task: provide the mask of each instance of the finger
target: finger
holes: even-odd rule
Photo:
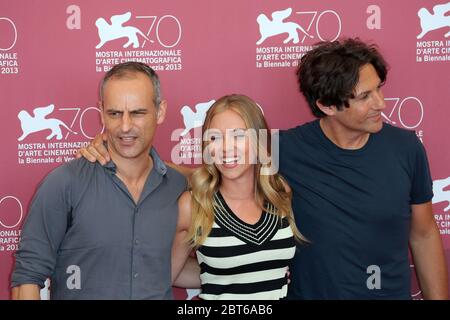
[[[79,150],[81,156],[88,160],[88,161],[93,163],[96,162],[96,158],[88,152],[86,148],[82,148],[81,150],[80,148],[80,152]]]
[[[107,140],[107,135],[104,131],[104,133],[102,133],[102,138],[103,142],[106,142]],[[112,160],[110,158],[110,156],[108,152],[106,156],[108,161]],[[105,149],[106,151],[106,148]]]
[[[109,161],[110,160],[110,156],[107,149],[106,148],[102,141],[95,141],[97,142],[93,142],[91,145],[95,150],[95,152],[99,154],[105,161]]]
[[[75,157],[77,159],[81,158],[82,156],[82,154],[81,153],[84,148],[80,149],[79,149],[76,154]]]
[[[92,145],[94,146],[96,150],[106,161],[110,161],[110,156],[107,149],[104,144],[104,138],[107,136],[104,134],[98,134],[94,139],[91,144]]]
[[[96,147],[91,144],[87,148],[87,153],[89,153],[94,159],[95,160],[91,162],[99,161],[102,165],[104,165],[108,162],[107,161],[98,151]]]
[[[98,145],[103,143],[103,135],[101,134],[97,134],[94,138],[92,142],[91,140],[91,146],[92,144],[94,145]]]

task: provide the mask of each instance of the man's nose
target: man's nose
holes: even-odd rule
[[[124,112],[121,121],[121,128],[123,132],[127,132],[131,129],[132,125],[132,120],[129,114],[130,113]]]
[[[381,111],[386,108],[386,104],[384,98],[384,96],[381,90],[381,89],[374,93],[374,97],[376,109]]]

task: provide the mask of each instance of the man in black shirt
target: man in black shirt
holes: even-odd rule
[[[408,244],[410,245],[423,295],[427,299],[446,299],[448,295],[447,271],[440,235],[432,213],[432,182],[425,150],[415,133],[383,124],[381,112],[386,107],[381,88],[386,80],[387,72],[386,63],[376,48],[357,39],[322,43],[303,57],[297,73],[300,88],[317,120],[280,133],[280,171],[288,181],[293,191],[293,208],[299,229],[311,243],[298,249],[291,271],[290,299],[410,299],[410,266],[408,258]]]

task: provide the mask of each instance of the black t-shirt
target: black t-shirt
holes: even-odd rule
[[[382,130],[370,136],[366,145],[357,150],[347,150],[339,148],[325,136],[317,120],[280,133],[280,172],[288,181],[293,191],[293,209],[299,230],[312,243],[299,246],[291,270],[291,281],[288,298],[297,299],[410,299],[410,267],[408,257],[408,245],[411,215],[411,204],[425,203],[432,199],[432,182],[425,150],[415,133],[384,124]],[[377,276],[377,267],[380,282],[374,282],[373,275]]]

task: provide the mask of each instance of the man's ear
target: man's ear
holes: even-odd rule
[[[160,103],[159,108],[157,112],[157,123],[158,125],[163,123],[164,122],[167,110],[167,102],[166,100],[162,100]]]
[[[103,126],[105,125],[104,118],[103,102],[101,101],[98,102],[98,107],[100,110],[101,121]]]
[[[316,105],[325,115],[329,116],[333,116],[336,114],[337,110],[336,106],[332,105],[330,106],[326,106],[322,104],[319,100],[316,100]]]

